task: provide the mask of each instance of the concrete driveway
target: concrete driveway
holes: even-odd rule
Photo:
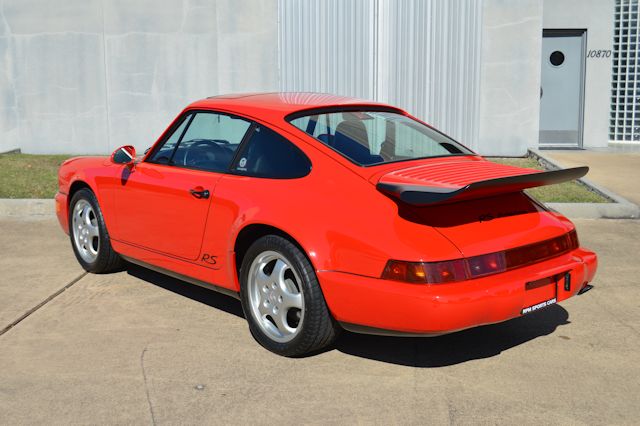
[[[134,423],[138,424],[217,423],[455,423],[581,423],[634,424],[640,416],[640,294],[638,258],[640,251],[640,221],[577,221],[582,243],[598,251],[601,263],[594,290],[561,304],[517,320],[436,338],[401,339],[344,334],[333,350],[305,359],[283,359],[262,349],[250,336],[238,301],[137,267],[111,275],[85,275],[75,262],[67,239],[53,220],[21,221],[0,220],[0,330],[10,325],[28,311],[32,313],[0,336],[0,417],[5,424]]]

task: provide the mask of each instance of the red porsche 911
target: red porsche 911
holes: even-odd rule
[[[195,102],[182,111],[149,151],[139,159],[133,146],[123,146],[108,157],[81,157],[68,160],[60,167],[56,209],[61,226],[69,235],[77,259],[86,271],[102,273],[121,269],[125,260],[240,298],[252,334],[265,348],[287,357],[313,353],[331,344],[341,329],[367,333],[414,336],[436,335],[519,317],[588,290],[597,268],[596,254],[581,247],[572,222],[528,196],[523,189],[580,178],[589,170],[583,167],[547,172],[492,163],[397,107],[349,98],[314,93],[274,93],[218,96]]]

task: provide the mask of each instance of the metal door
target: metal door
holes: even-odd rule
[[[541,95],[539,143],[541,147],[572,148],[580,148],[582,144],[583,114],[583,103],[586,30],[544,30],[542,45],[541,76]]]
[[[116,220],[119,240],[131,244],[175,257],[191,260],[196,260],[199,256],[211,201],[210,195],[199,196],[191,190],[214,192],[216,184],[222,175],[221,173],[189,169],[167,165],[139,162],[131,172],[123,172],[120,185],[116,192]]]

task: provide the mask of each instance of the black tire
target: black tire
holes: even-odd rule
[[[317,353],[331,345],[335,340],[341,330],[331,315],[328,308],[313,268],[306,256],[297,246],[287,239],[277,235],[268,235],[260,238],[251,245],[244,256],[240,270],[241,298],[242,306],[252,334],[257,341],[265,348],[277,354],[289,357],[297,357]],[[268,251],[279,253],[288,260],[300,279],[299,287],[304,301],[303,319],[299,324],[300,329],[292,340],[284,343],[274,340],[263,331],[252,311],[251,304],[247,289],[250,269],[253,262],[257,257]]]
[[[75,256],[80,264],[86,271],[94,273],[107,273],[122,270],[124,266],[124,261],[113,249],[110,243],[110,239],[100,207],[94,194],[90,189],[83,188],[74,193],[69,205],[68,221],[69,225],[69,234],[70,240]],[[95,216],[96,223],[99,230],[99,234],[97,255],[94,260],[90,261],[85,260],[80,253],[76,245],[74,238],[75,231],[73,224],[73,216],[76,205],[83,200],[86,201],[91,207]]]

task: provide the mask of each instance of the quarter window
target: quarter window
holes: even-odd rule
[[[256,125],[249,139],[238,156],[232,168],[233,172],[237,174],[259,177],[286,179],[299,178],[307,175],[311,169],[311,162],[302,151],[282,136],[269,128],[260,125]]]

